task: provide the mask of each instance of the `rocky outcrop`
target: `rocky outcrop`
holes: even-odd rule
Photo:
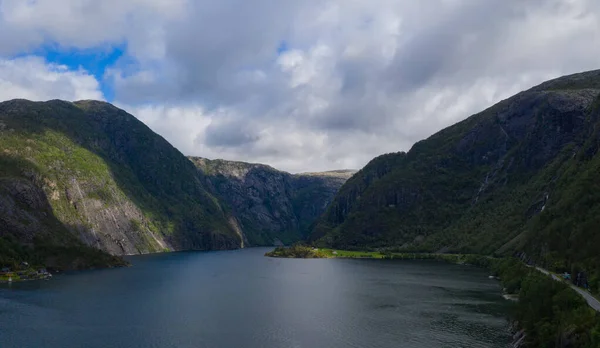
[[[292,174],[280,171],[266,165],[222,160],[212,160],[196,157],[189,158],[197,166],[222,201],[226,202],[239,223],[248,245],[272,245],[279,242],[288,244],[306,237],[312,223],[325,209],[341,185],[352,175],[353,171],[345,170],[317,173]]]
[[[29,175],[23,178],[0,178],[0,262],[3,266],[14,265],[26,260],[33,265],[43,265],[53,270],[65,270],[82,269],[94,267],[104,267],[121,266],[126,264],[123,260],[117,257],[113,257],[83,243],[60,221],[54,216],[52,207],[45,192],[40,187],[35,176]]]
[[[60,246],[63,237],[114,255],[136,254],[170,250],[197,249],[201,250],[239,248],[242,244],[237,222],[213,194],[204,177],[187,158],[133,116],[107,103],[93,101],[69,102],[60,101],[34,102],[23,100],[14,100],[0,103],[0,219],[0,246],[20,244],[33,247],[50,244]],[[26,250],[14,254],[31,252]]]

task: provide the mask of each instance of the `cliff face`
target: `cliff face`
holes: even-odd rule
[[[217,193],[218,197],[230,207],[233,214],[238,220],[248,245],[272,245],[279,242],[287,244],[305,238],[311,225],[324,210],[339,188],[353,172],[349,171],[339,171],[319,173],[292,174],[280,171],[266,165],[222,160],[212,160],[196,157],[190,157],[191,161],[197,166]]]
[[[88,101],[71,103],[62,101],[34,102],[22,100],[13,100],[0,103],[0,217],[2,224],[0,231],[0,249],[4,245],[4,255],[19,245],[26,249],[14,251],[12,258],[51,246],[58,247],[69,243],[77,247],[93,247],[115,255],[132,254],[181,249],[225,249],[241,247],[241,237],[235,221],[210,192],[202,176],[185,156],[131,115],[107,103]]]
[[[344,184],[313,230],[311,238],[319,244],[342,248],[393,247],[409,250],[450,251],[483,253],[523,251],[530,257],[546,263],[570,264],[577,263],[591,265],[599,262],[597,250],[600,245],[600,184],[593,178],[600,174],[600,110],[600,71],[593,71],[552,80],[503,101],[414,145],[408,153],[387,154],[376,158]]]

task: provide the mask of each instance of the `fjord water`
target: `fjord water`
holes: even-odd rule
[[[130,257],[132,268],[91,271],[59,276],[51,280],[5,285],[0,288],[0,347],[336,347],[506,347],[509,341],[506,317],[506,304],[500,294],[500,286],[481,269],[432,261],[312,259],[276,259],[264,257],[264,247],[232,251],[212,252],[187,252]]]

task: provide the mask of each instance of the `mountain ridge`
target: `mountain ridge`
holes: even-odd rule
[[[238,207],[223,199],[216,187],[236,180],[235,175],[221,176],[217,181],[212,173],[206,173],[165,140],[132,115],[106,102],[89,100],[71,102],[56,100],[41,102],[15,99],[0,103],[0,264],[16,264],[24,260],[58,269],[97,267],[123,264],[120,260],[109,255],[126,255],[181,250],[209,250],[232,249],[252,245],[270,245],[277,240],[291,243],[303,238],[309,226],[320,214],[349,174],[342,171],[324,174],[294,175],[260,164],[245,164],[241,162],[211,161],[212,165],[248,167],[259,186],[271,182],[285,194],[281,197],[266,195],[258,204],[283,201],[282,208],[275,204],[256,218],[266,217],[278,223],[264,236],[257,236],[252,229],[247,230],[248,221],[236,217]]]
[[[108,103],[90,100],[71,102],[57,100],[34,102],[21,99],[0,102],[0,181],[2,185],[0,207],[5,225],[10,227],[0,231],[0,238],[11,241],[9,245],[24,245],[28,247],[20,252],[35,257],[35,250],[46,248],[48,243],[54,248],[61,247],[61,242],[54,241],[55,235],[61,235],[79,248],[92,247],[114,255],[136,254],[171,250],[194,249],[201,250],[238,248],[242,243],[235,220],[212,194],[193,164],[175,148],[132,115]],[[47,201],[43,214],[38,214],[42,206],[37,201]],[[14,260],[18,255],[8,250]],[[57,228],[51,229],[41,227],[51,225]],[[33,230],[27,226],[41,226]]]
[[[528,261],[534,260],[555,269],[567,269],[573,266],[588,270],[597,284],[600,278],[599,259],[594,251],[599,245],[600,188],[591,178],[600,172],[600,107],[600,70],[560,77],[540,84],[504,100],[415,144],[409,151],[382,155],[375,158],[343,185],[325,213],[320,217],[311,233],[311,240],[318,245],[340,248],[392,248],[404,250],[493,254],[517,253]]]
[[[306,238],[309,228],[319,215],[323,212],[337,190],[354,171],[348,170],[341,170],[326,172],[292,174],[264,164],[219,159],[211,160],[205,158],[189,156],[190,160],[204,173],[219,197],[229,205],[240,224],[248,245],[270,245],[282,243],[287,244]]]

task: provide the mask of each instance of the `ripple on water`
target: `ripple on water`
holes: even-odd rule
[[[226,252],[164,254],[131,258],[133,268],[78,273],[31,285],[0,288],[0,334],[3,348],[37,346],[52,347],[267,347],[405,347],[506,347],[510,339],[505,318],[506,308],[496,281],[487,279],[487,273],[474,268],[427,261],[351,260],[328,259],[320,260],[282,260],[263,257],[265,249],[258,248]]]

